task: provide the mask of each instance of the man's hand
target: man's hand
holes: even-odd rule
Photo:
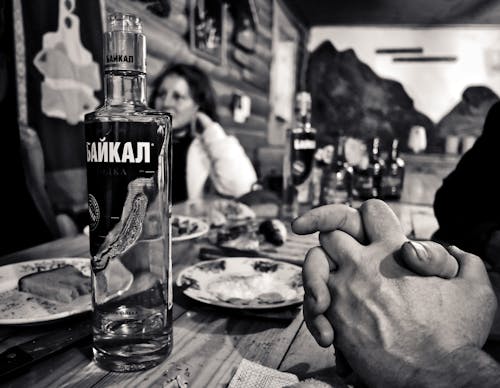
[[[491,325],[496,303],[484,266],[479,258],[451,247],[449,251],[459,262],[460,268],[457,277],[449,280],[418,276],[401,266],[395,254],[406,240],[393,212],[382,201],[367,201],[360,210],[364,234],[359,230],[351,235],[341,230],[349,224],[345,219],[341,223],[342,228],[333,232],[320,234],[321,248],[313,248],[308,255],[304,267],[304,283],[306,290],[305,306],[308,298],[314,298],[310,290],[327,277],[332,300],[318,302],[331,305],[323,316],[335,327],[335,344],[344,354],[350,365],[368,384],[391,386],[407,385],[415,374],[424,370],[430,371],[462,348],[479,348],[484,344]],[[302,217],[293,224],[294,232],[304,232],[308,230]],[[319,226],[317,217],[308,227],[312,231]],[[333,207],[324,207],[314,210],[329,213]],[[322,274],[311,279],[307,272],[317,272]],[[321,216],[325,221],[336,216],[330,214]],[[309,314],[318,312],[309,308]],[[325,269],[330,272],[325,278]]]
[[[378,230],[388,230],[404,238],[398,219],[388,206],[379,201],[375,209],[369,210],[374,201],[369,201],[361,207],[359,211],[345,205],[331,205],[314,209],[297,219],[291,226],[296,234],[308,234],[318,231],[322,233],[340,230],[350,235],[362,244],[370,243],[373,238],[379,234]],[[318,343],[325,348],[333,343],[333,329],[324,315],[331,302],[329,290],[327,284],[329,272],[334,269],[322,261],[322,253],[317,251],[318,248],[309,253],[308,257],[303,266],[303,272],[305,292],[304,305],[304,313],[306,325]],[[408,269],[422,276],[439,276],[443,278],[450,278],[455,277],[458,271],[458,264],[455,258],[441,245],[431,241],[414,242],[406,241],[402,246],[398,257]],[[367,237],[363,223],[363,218],[367,219]]]
[[[406,268],[419,275],[426,276],[438,276],[445,279],[453,278],[458,274],[459,268],[458,261],[443,245],[430,241],[408,241],[402,245],[401,249],[398,255]]]

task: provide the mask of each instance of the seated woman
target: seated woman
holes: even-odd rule
[[[207,76],[196,66],[184,64],[175,64],[161,73],[154,82],[152,94],[150,100],[150,106],[156,109],[170,112],[173,117],[173,153],[172,202],[176,203],[189,199],[201,198],[204,193],[204,188],[208,178],[219,195],[233,197],[238,197],[250,191],[257,178],[253,165],[236,137],[228,135],[217,121],[215,94]]]

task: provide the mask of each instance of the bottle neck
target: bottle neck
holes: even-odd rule
[[[311,117],[310,113],[306,113],[308,114],[300,114],[296,115],[295,120],[295,125],[297,128],[301,128],[307,131],[311,129],[311,123],[310,119]]]
[[[399,156],[399,143],[397,139],[396,139],[392,141],[391,158],[394,162]]]
[[[109,106],[124,105],[147,105],[146,96],[146,78],[144,73],[128,71],[113,70],[105,72],[105,86],[104,90],[105,96],[105,105]]]
[[[345,141],[343,138],[339,138],[338,143],[337,141],[336,156],[337,162],[344,163],[345,161],[344,149],[345,147]]]
[[[370,158],[372,162],[379,161],[379,141],[376,137],[376,139],[374,139],[372,143],[372,147],[370,155]]]

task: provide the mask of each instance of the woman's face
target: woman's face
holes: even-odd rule
[[[184,78],[176,74],[172,74],[167,76],[166,76],[159,88],[157,97],[155,101],[155,108],[158,109],[167,111],[171,113],[173,117],[172,122],[173,129],[177,129],[183,127],[192,121],[198,109],[198,106],[191,96],[189,85]]]

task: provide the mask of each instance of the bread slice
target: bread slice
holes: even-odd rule
[[[71,265],[65,265],[55,269],[29,274],[24,276],[19,279],[18,286],[19,291],[27,292],[39,296],[64,303],[70,303],[81,295],[90,293],[91,286],[89,277],[84,276],[81,272]]]

